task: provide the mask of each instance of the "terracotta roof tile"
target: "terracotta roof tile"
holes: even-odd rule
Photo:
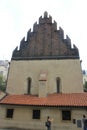
[[[70,94],[51,94],[46,97],[42,97],[44,98],[40,97],[40,98],[36,96],[28,95],[8,95],[0,101],[0,104],[6,104],[21,105],[35,105],[39,106],[37,105],[44,106],[87,106],[87,93],[74,93]]]

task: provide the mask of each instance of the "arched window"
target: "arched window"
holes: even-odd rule
[[[31,86],[32,79],[29,77],[27,80],[27,93],[30,94]]]
[[[57,93],[60,93],[60,78],[58,77],[57,76],[56,81]]]

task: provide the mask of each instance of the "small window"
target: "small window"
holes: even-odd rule
[[[33,117],[31,118],[36,119],[40,119],[40,110],[33,110]]]
[[[76,119],[71,120],[73,121],[73,124],[76,124]]]
[[[14,109],[7,109],[6,116],[6,118],[13,118],[13,115]]]
[[[58,77],[57,76],[56,80],[57,92],[58,93],[60,93],[60,78]]]
[[[31,86],[31,81],[32,81],[30,77],[29,77],[27,81],[28,83],[27,82],[28,86],[27,84],[28,88],[27,89],[27,93],[30,94]]]
[[[66,110],[62,111],[62,120],[71,120],[71,111],[68,110],[64,111]]]

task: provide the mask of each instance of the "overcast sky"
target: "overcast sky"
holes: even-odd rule
[[[37,21],[37,23],[39,18],[45,11],[49,12],[47,13],[52,16],[53,20],[54,22],[54,19],[57,23],[57,28],[62,27],[63,31],[64,29],[65,37],[67,34],[70,38],[73,46],[74,43],[77,47],[78,47],[80,55],[80,60],[82,60],[82,68],[86,70],[87,70],[87,27],[87,0],[0,0],[0,60],[11,60],[12,53],[16,46],[19,46],[20,44],[21,39],[25,36],[26,38],[27,32],[31,28],[33,28],[33,24]]]

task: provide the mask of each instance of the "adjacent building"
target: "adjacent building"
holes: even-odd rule
[[[8,128],[12,127],[29,129],[34,130],[46,130],[45,123],[46,119],[47,121],[47,116],[53,117],[52,130],[82,130],[82,124],[81,119],[82,121],[83,114],[87,115],[87,94],[83,90],[83,85],[82,70],[80,61],[79,52],[78,48],[74,44],[72,48],[70,37],[66,36],[66,40],[64,37],[64,31],[60,26],[58,31],[57,29],[57,25],[56,21],[52,22],[52,17],[46,12],[44,12],[44,17],[41,16],[39,19],[39,23],[36,22],[33,26],[33,31],[29,30],[25,41],[25,37],[21,40],[19,50],[17,46],[13,52],[9,70],[8,80],[6,90],[7,95],[0,101],[0,128]]]

